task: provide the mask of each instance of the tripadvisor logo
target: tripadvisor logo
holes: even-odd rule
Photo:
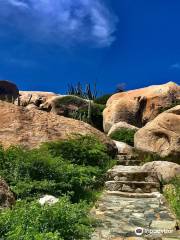
[[[135,233],[138,237],[139,236],[143,235],[144,230],[142,229],[144,228],[139,227],[135,229]]]

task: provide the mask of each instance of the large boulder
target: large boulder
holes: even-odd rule
[[[0,209],[3,208],[10,207],[15,203],[15,199],[13,193],[11,192],[9,187],[5,181],[0,177]]]
[[[168,183],[169,182],[176,177],[180,177],[180,165],[175,163],[164,161],[153,161],[155,162],[150,162],[143,165],[142,168],[143,171],[154,172],[156,172],[159,179],[161,181],[164,183]]]
[[[162,108],[169,107],[175,100],[180,98],[180,86],[172,82],[171,82],[161,85],[150,86],[145,88],[134,90],[129,91],[115,94],[111,96],[107,103],[106,109],[105,109],[103,114],[104,118],[104,129],[107,133],[114,124],[120,122],[126,122],[132,125],[139,127],[143,126],[148,122],[154,119],[160,112]]]
[[[140,129],[139,128],[125,122],[119,122],[115,124],[110,128],[110,129],[108,133],[108,137],[109,136],[119,130],[123,129],[132,130],[136,131]]]
[[[110,138],[109,138],[103,133],[94,128],[88,124],[84,123],[84,122],[68,118],[51,113],[46,112],[33,109],[29,110],[25,108],[14,105],[6,102],[0,101],[0,109],[1,113],[0,118],[0,141],[5,148],[11,145],[22,145],[31,148],[38,147],[41,143],[49,141],[68,139],[73,135],[71,134],[93,135],[97,138],[103,143],[107,145],[109,150],[112,154],[116,152],[116,148],[115,145]]]
[[[161,156],[161,157],[174,156],[179,157],[179,162],[180,160],[180,105],[177,106],[164,112],[159,115],[153,120],[147,124],[147,125],[136,132],[134,139],[135,147],[140,150],[157,154]]]
[[[17,99],[19,95],[19,91],[17,87],[14,83],[4,80],[0,80],[0,100],[11,102],[13,102]]]
[[[53,97],[60,96],[52,92],[48,92],[32,91],[20,91],[19,102],[20,105],[23,106],[29,106],[27,105],[32,104],[38,107],[42,104],[44,103]]]

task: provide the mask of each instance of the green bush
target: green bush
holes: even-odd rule
[[[172,180],[170,184],[166,185],[164,189],[164,194],[172,209],[176,215],[179,220],[180,220],[180,177],[178,178],[176,178]]]
[[[50,153],[53,157],[61,157],[68,160],[72,163],[80,165],[91,166],[98,166],[102,168],[107,166],[108,163],[109,165],[110,158],[107,153],[107,149],[100,141],[89,135],[88,136],[76,135],[75,138],[68,140],[55,142],[51,142],[44,144],[44,146]]]
[[[58,197],[64,194],[70,195],[73,202],[76,202],[89,196],[89,192],[96,190],[103,185],[103,180],[106,169],[110,167],[112,162],[106,151],[107,151],[106,147],[93,137],[91,136],[77,136],[73,139],[64,141],[46,143],[38,149],[32,150],[27,150],[17,147],[12,147],[6,150],[1,147],[0,150],[0,174],[9,184],[18,199],[31,199],[36,198],[44,194],[50,194]],[[91,198],[86,200],[91,201]]]
[[[106,104],[108,100],[112,95],[113,94],[106,94],[104,95],[99,97],[94,100],[94,103],[105,105],[106,105]]]
[[[124,142],[132,146],[134,146],[134,136],[136,132],[136,130],[126,129],[127,128],[123,128],[121,129],[116,131],[111,134],[110,136],[113,140],[120,141]]]
[[[90,239],[91,227],[91,221],[88,217],[88,208],[85,203],[71,204],[67,198],[63,197],[57,203],[52,206],[44,205],[46,206],[41,206],[36,202],[26,203],[25,201],[21,201],[16,203],[16,204],[11,211],[10,209],[0,212],[0,238],[4,240],[46,240],[85,240]]]
[[[90,117],[88,114],[88,106],[81,108],[71,113],[70,117],[75,118],[73,119],[81,120],[90,124],[94,127],[100,130],[101,131],[103,131],[103,110],[105,109],[105,105],[97,104],[92,103],[91,106],[90,113]]]
[[[56,108],[64,106],[74,105],[78,107],[82,107],[88,105],[88,102],[84,99],[80,97],[71,95],[70,96],[66,96],[61,98],[57,100],[56,99],[55,106]]]

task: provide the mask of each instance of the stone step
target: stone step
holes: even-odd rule
[[[160,189],[160,184],[157,182],[152,182],[134,181],[108,181],[105,183],[106,189],[106,190],[111,191],[132,192],[131,193],[135,192],[136,193],[145,193],[158,192]]]
[[[136,193],[132,192],[134,193],[129,192],[113,191],[106,191],[106,194],[109,195],[115,196],[123,198],[134,198],[138,199],[139,198],[143,199],[146,198],[157,198],[155,199],[159,198],[157,197],[162,198],[162,196],[159,192],[143,193]]]
[[[132,166],[137,166],[141,165],[142,162],[139,160],[117,160],[117,165]]]
[[[117,155],[117,159],[120,160],[130,160],[135,158],[135,156],[123,154],[119,155],[121,154]]]
[[[124,181],[132,181],[155,182],[159,182],[156,172],[150,172],[142,170],[141,166],[120,166],[117,165],[112,168],[113,169],[108,170],[107,175],[107,180]]]

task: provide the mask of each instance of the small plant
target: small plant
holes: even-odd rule
[[[164,188],[164,194],[172,209],[176,215],[179,220],[180,220],[180,177],[174,179],[169,183],[171,184],[166,185]]]
[[[121,129],[116,131],[111,134],[110,137],[114,140],[123,142],[128,144],[132,146],[134,146],[134,136],[136,132],[136,130],[126,129],[127,128],[123,128]]]

